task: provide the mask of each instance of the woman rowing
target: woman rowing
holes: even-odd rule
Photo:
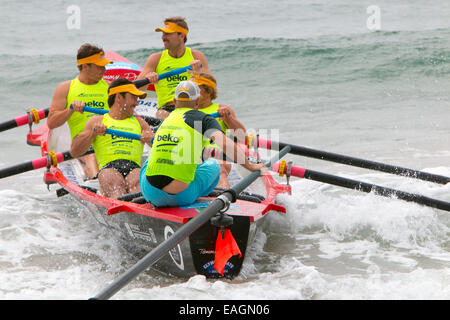
[[[217,83],[215,77],[208,73],[202,73],[198,74],[194,74],[191,79],[193,81],[199,86],[200,90],[199,108],[198,110],[208,114],[219,113],[221,118],[217,120],[221,127],[224,134],[230,133],[240,140],[245,138],[246,129],[242,123],[238,120],[234,111],[227,105],[215,103],[211,102],[217,98]],[[220,179],[218,185],[218,187],[227,189],[231,187],[228,180],[228,176],[231,170],[231,164],[221,160],[219,162],[221,168]],[[212,148],[218,148],[217,144],[212,143],[207,147]]]

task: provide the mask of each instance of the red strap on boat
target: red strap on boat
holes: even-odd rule
[[[242,254],[229,228],[221,228],[218,233],[216,242],[215,257],[214,268],[222,275],[223,275],[227,261],[233,256],[239,254],[239,258],[241,258]]]

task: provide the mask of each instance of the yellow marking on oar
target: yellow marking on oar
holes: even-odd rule
[[[37,124],[40,122],[40,118],[37,110],[35,109],[31,109],[30,112],[33,116],[33,121],[36,125]]]
[[[49,158],[50,156],[51,164],[52,166],[57,167],[58,163],[57,157],[55,153],[56,152],[50,151],[48,153]]]
[[[282,160],[279,166],[279,168],[278,172],[280,177],[284,176],[285,169],[286,165],[286,161],[284,160]]]

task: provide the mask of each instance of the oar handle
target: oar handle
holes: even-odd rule
[[[107,134],[109,134],[113,136],[125,138],[135,140],[140,140],[141,136],[137,134],[126,132],[108,128],[105,132]]]
[[[106,134],[110,134],[115,136],[136,140],[140,140],[140,136],[136,134],[126,132],[118,130],[112,129],[106,129]],[[161,123],[163,119],[153,118],[154,117],[145,116],[147,122],[149,122],[149,120],[154,121],[154,123],[159,123],[157,126]],[[89,112],[97,111],[103,109],[98,109],[94,108],[84,107],[85,110]],[[215,114],[211,114],[211,116],[216,117],[220,117],[219,113],[213,113]],[[92,109],[95,109],[91,111],[88,111]],[[107,111],[103,113],[107,113],[109,111]],[[85,109],[88,108],[88,110]]]
[[[39,158],[29,161],[8,167],[0,170],[0,178],[3,178],[22,173],[29,171],[38,169],[53,165],[52,159],[47,156]],[[74,158],[70,155],[70,151],[64,151],[66,152],[55,153],[54,156],[57,163],[69,160]],[[85,154],[93,153],[92,149]]]
[[[45,109],[39,110],[38,111],[34,109],[30,110],[27,114],[23,115],[2,123],[0,125],[0,132],[8,130],[17,127],[33,123],[37,123],[41,120],[45,119],[48,115],[49,111],[49,108]]]
[[[83,112],[88,112],[96,114],[103,115],[109,112],[109,110],[96,108],[85,106],[83,108]],[[72,105],[69,107],[72,108]]]
[[[96,108],[86,106],[83,108],[83,112],[87,112],[103,115],[109,112],[109,110]],[[163,119],[154,118],[147,116],[142,116],[151,120],[149,121],[160,122],[158,123],[162,122]],[[215,118],[221,117],[221,115],[217,112],[215,113],[209,114]],[[73,109],[72,105],[70,105],[70,108]]]
[[[178,74],[186,72],[188,70],[192,70],[192,68],[189,64],[189,66],[182,67],[168,72],[162,73],[158,75],[158,80],[166,79],[167,78],[171,76],[178,75]],[[143,79],[136,80],[133,82],[135,85],[138,88],[149,84],[150,82],[147,78]]]
[[[47,117],[49,112],[49,108],[41,110],[35,112],[31,112],[25,115],[20,116],[0,124],[0,132],[8,130],[17,127],[41,120]],[[175,75],[186,72],[188,70],[192,70],[192,66],[186,66],[181,68],[180,68],[167,72],[158,75],[158,80],[162,80]],[[84,111],[102,115],[108,112],[107,110],[89,107],[85,107]],[[137,87],[141,87],[146,85],[150,83],[148,79],[141,79],[133,82]]]

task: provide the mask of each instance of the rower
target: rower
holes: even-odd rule
[[[199,74],[194,74],[191,79],[193,81],[199,86],[200,90],[199,111],[209,114],[218,113],[222,116],[217,120],[221,127],[223,133],[227,135],[227,131],[238,137],[245,138],[246,129],[242,123],[237,118],[235,113],[232,108],[226,105],[211,102],[217,98],[217,83],[215,78],[213,75],[206,73],[201,73]],[[219,160],[221,171],[218,187],[226,189],[231,188],[228,179],[228,175],[231,170],[231,164],[221,160]],[[217,144],[211,143],[208,147],[218,148]]]
[[[191,65],[193,71],[198,72],[204,71],[209,72],[207,59],[201,51],[192,49],[185,46],[189,29],[187,23],[183,17],[171,17],[164,20],[164,26],[154,30],[157,32],[162,32],[162,39],[165,50],[150,55],[147,60],[142,71],[137,79],[147,78],[150,82],[155,84],[155,89],[158,100],[158,110],[156,114],[156,118],[165,118],[175,108],[173,101],[175,89],[179,82],[190,78],[190,74],[187,72],[159,81],[158,80],[158,74]]]
[[[267,168],[262,164],[252,164],[246,158],[242,150],[230,139],[224,135],[219,124],[211,115],[198,111],[200,95],[200,90],[197,84],[192,81],[181,81],[176,88],[174,103],[176,108],[163,122],[155,134],[153,145],[149,157],[142,167],[140,178],[141,192],[144,198],[157,207],[166,207],[188,205],[194,203],[199,197],[208,195],[217,185],[220,175],[220,167],[216,159],[209,159],[200,163],[203,148],[208,145],[210,138],[220,147],[229,158],[239,163],[245,168],[251,171],[260,170],[267,172]]]
[[[108,109],[108,85],[103,78],[105,71],[105,65],[113,62],[105,58],[103,49],[91,44],[85,43],[79,49],[77,55],[77,62],[79,71],[79,75],[72,80],[65,81],[59,84],[55,90],[49,111],[47,122],[49,129],[54,129],[61,126],[67,122],[69,127],[72,141],[78,134],[82,132],[88,119],[94,115],[93,113],[83,113],[84,106],[94,107],[101,109]],[[97,176],[98,170],[97,161],[94,154],[90,154],[83,157],[78,158],[84,169],[86,176],[91,179]]]
[[[101,116],[94,116],[87,121],[84,131],[75,137],[72,143],[70,153],[74,157],[84,154],[92,143],[98,162],[100,192],[107,197],[117,197],[124,194],[139,192],[139,177],[141,160],[143,153],[143,143],[150,145],[154,134],[147,122],[140,117],[134,117],[134,110],[138,103],[138,97],[142,99],[146,97],[146,93],[138,90],[133,83],[126,79],[120,78],[112,82],[108,90],[108,103],[111,111]],[[109,128],[140,135],[140,141],[112,136],[105,134],[107,128]]]

